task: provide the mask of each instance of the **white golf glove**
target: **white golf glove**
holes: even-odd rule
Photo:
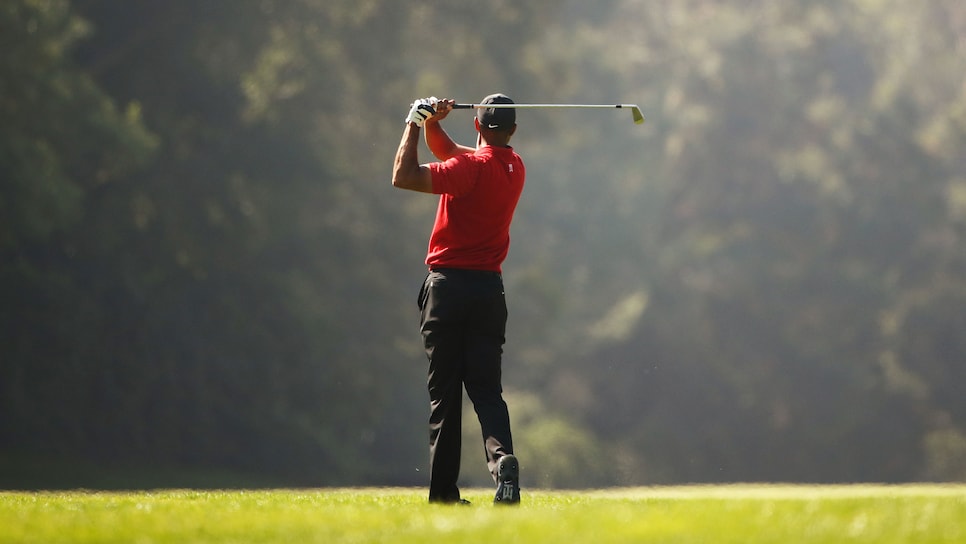
[[[435,106],[438,101],[437,97],[429,97],[415,100],[405,121],[415,123],[418,127],[422,127],[425,121],[436,113]]]

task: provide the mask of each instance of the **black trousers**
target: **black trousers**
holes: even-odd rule
[[[453,269],[439,269],[429,272],[420,292],[421,331],[429,363],[428,386],[431,404],[430,425],[430,501],[451,502],[460,500],[457,482],[460,470],[462,427],[462,391],[464,386],[479,419],[488,467],[495,481],[498,459],[513,452],[508,409],[502,395],[501,370],[507,313],[501,274],[493,272]]]

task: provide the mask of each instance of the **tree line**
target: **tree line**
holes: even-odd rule
[[[7,473],[37,457],[55,464],[226,469],[295,485],[422,484],[427,456],[425,366],[416,325],[415,301],[435,200],[391,190],[387,175],[410,100],[431,94],[470,101],[499,90],[523,102],[640,103],[649,121],[640,128],[620,111],[520,111],[514,145],[527,162],[529,179],[515,222],[505,270],[510,316],[503,374],[527,486],[592,486],[705,481],[946,481],[966,479],[966,403],[958,389],[966,375],[966,163],[966,9],[954,1],[741,2],[613,0],[475,4],[461,0],[438,9],[385,1],[174,0],[160,4],[95,0],[10,0],[0,10],[0,446]],[[465,472],[468,483],[488,483],[472,423],[467,425]],[[473,144],[471,117],[456,111],[444,122],[456,139]]]

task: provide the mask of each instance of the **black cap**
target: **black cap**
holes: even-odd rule
[[[481,128],[486,128],[491,130],[508,131],[515,125],[515,108],[479,108],[477,115]],[[497,93],[486,96],[479,104],[514,104],[513,100],[501,93]]]

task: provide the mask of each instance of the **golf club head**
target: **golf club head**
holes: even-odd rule
[[[644,124],[645,118],[639,107],[635,105],[631,105],[632,114],[633,118],[635,124]]]

